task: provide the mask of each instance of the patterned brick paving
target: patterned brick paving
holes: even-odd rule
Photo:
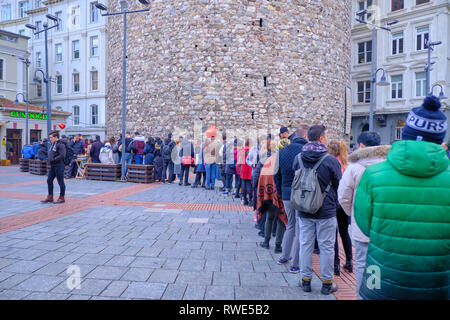
[[[16,230],[69,215],[91,208],[99,206],[142,206],[156,209],[173,209],[191,211],[225,211],[248,212],[253,210],[249,207],[238,204],[189,203],[167,202],[138,201],[120,200],[126,197],[149,190],[158,188],[162,186],[161,184],[137,184],[119,189],[93,195],[86,198],[78,198],[66,197],[66,203],[59,205],[49,205],[44,208],[6,217],[0,219],[0,234]],[[334,296],[340,300],[356,300],[355,287],[356,283],[354,273],[350,274],[341,267],[341,275],[334,278],[340,289]],[[15,192],[4,190],[14,187],[45,184],[47,180],[41,180],[37,181],[32,181],[0,185],[0,196],[6,198],[40,201],[45,195]],[[316,275],[320,276],[320,267],[319,256],[314,254],[313,259],[313,269]],[[10,177],[16,175],[25,175],[28,173],[19,173],[17,167],[6,170],[16,173],[1,174],[2,177]],[[345,256],[341,241],[339,238],[341,265],[345,260]]]

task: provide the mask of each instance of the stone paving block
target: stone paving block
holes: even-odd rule
[[[222,261],[220,260],[213,260],[209,259],[211,260],[206,260],[206,262],[204,268],[205,271],[214,271],[218,272],[221,271],[221,265]]]
[[[281,287],[277,286],[267,286],[263,288],[263,289],[266,301],[267,300],[286,300],[286,297]]]
[[[206,289],[205,300],[233,300],[235,299],[234,288],[233,286],[219,286],[213,285],[215,286],[208,286]]]
[[[49,252],[47,250],[27,249],[21,249],[11,254],[6,256],[6,258],[14,259],[27,260],[32,260],[45,254]]]
[[[145,247],[137,253],[137,256],[152,257],[158,257],[160,253],[161,253],[163,249],[161,248],[149,247]]]
[[[14,275],[14,273],[12,273],[4,272],[0,271],[0,282],[1,282]]]
[[[182,259],[167,258],[165,262],[162,267],[162,269],[167,270],[178,270],[182,262]]]
[[[74,261],[74,264],[84,264],[99,265],[103,265],[113,257],[113,255],[92,254],[84,254],[82,257]]]
[[[187,287],[183,297],[183,300],[203,300],[205,295],[206,289],[206,285],[202,285],[190,284]]]
[[[107,266],[98,266],[92,271],[87,275],[87,278],[97,279],[112,280],[119,280],[129,269],[125,267]]]
[[[221,242],[204,241],[202,246],[201,249],[206,250],[222,250],[223,246],[223,243]]]
[[[60,275],[65,272],[66,272],[69,267],[69,265],[68,264],[58,263],[50,263],[45,266],[35,271],[33,274],[41,275],[54,276]]]
[[[119,255],[124,252],[127,248],[126,246],[106,246],[106,248],[101,251],[100,250],[100,254],[108,254]]]
[[[30,292],[28,291],[10,290],[5,290],[0,292],[0,300],[19,300],[24,298],[30,294]]]
[[[147,282],[168,283],[174,283],[176,279],[178,274],[178,270],[170,270],[156,269],[147,281]]]
[[[132,281],[143,282],[147,281],[152,273],[153,273],[155,269],[151,268],[143,268],[139,267],[137,268],[131,268],[122,276],[120,280],[128,281]]]
[[[162,297],[163,300],[182,300],[183,297],[187,287],[187,285],[183,284],[168,284],[166,289]]]
[[[146,247],[151,247],[155,242],[155,240],[145,239],[133,239],[126,243],[126,246],[133,247],[141,247],[139,248]]]
[[[234,250],[235,254],[235,260],[246,261],[251,261],[249,262],[255,261],[259,260],[258,259],[255,251],[241,250]]]
[[[15,274],[4,280],[5,281],[0,282],[0,289],[9,289],[13,288],[22,282],[26,280],[32,276],[29,274]]]
[[[106,241],[105,244],[109,246],[125,246],[126,243],[130,241],[130,239],[126,238],[111,238]]]
[[[189,255],[190,251],[189,249],[170,249],[166,248],[162,250],[162,251],[159,255],[159,257],[164,258],[181,258],[181,259],[185,258]]]
[[[163,249],[170,248],[168,249],[173,248],[176,243],[176,240],[162,240],[158,239],[153,245],[152,247],[155,248],[159,248]]]
[[[117,255],[119,256],[115,256],[103,265],[108,266],[126,267],[130,265],[130,264],[137,258],[133,256],[129,256]]]
[[[10,247],[22,249],[26,249],[34,246],[41,243],[43,241],[33,240],[22,240],[20,241],[15,243],[11,245],[10,246]]]
[[[134,256],[140,251],[144,248],[142,247],[135,246],[133,247],[129,247],[120,255],[130,256]]]
[[[4,258],[0,258],[0,269],[1,269],[14,263],[18,261],[17,259],[10,259]]]
[[[211,285],[212,281],[212,272],[204,271],[179,271],[178,278],[177,276],[176,283],[205,285]]]
[[[121,294],[126,290],[130,283],[130,281],[113,281],[101,294],[101,296],[110,297],[120,297]]]
[[[71,251],[75,253],[76,253],[97,254],[106,248],[106,246],[102,245],[87,244],[83,244],[72,250]]]
[[[263,261],[273,262],[276,263],[276,260],[280,257],[278,256],[275,260],[274,257],[269,253],[271,252],[265,251],[256,251],[256,252],[258,259],[258,260]],[[263,248],[262,250],[264,250]]]
[[[43,292],[34,292],[29,295],[23,298],[25,300],[65,300],[70,296],[67,294],[62,294]]]
[[[18,285],[14,287],[14,289],[35,292],[48,292],[64,281],[66,280],[61,277],[42,275],[32,275],[32,276]]]
[[[73,294],[69,296],[70,297],[66,299],[68,300],[89,300],[93,297],[90,295],[81,295]]]
[[[244,286],[266,286],[267,282],[266,283],[266,278],[264,273],[258,272],[259,273],[254,272],[250,273],[251,272],[240,272],[240,277],[241,285]]]
[[[237,243],[235,242],[223,242],[223,250],[235,250],[237,247]]]
[[[235,287],[235,296],[236,300],[261,300],[265,300],[264,287],[260,286],[241,286],[239,287]],[[260,302],[264,305],[263,301]]]
[[[179,268],[179,270],[186,271],[199,271],[204,269],[205,261],[206,260],[196,259],[183,259],[181,264]]]
[[[222,263],[221,270],[223,271],[230,272],[234,271],[239,272],[252,272],[253,270],[253,266],[251,262],[249,261],[229,260],[223,260]]]
[[[275,286],[288,286],[288,282],[285,279],[282,273],[280,273],[266,272],[266,280],[268,284],[268,285]]]
[[[2,269],[3,272],[21,273],[25,274],[29,274],[39,269],[48,264],[47,262],[37,261],[31,261],[21,260],[19,261],[14,263]]]
[[[196,259],[198,260],[205,259],[205,250],[201,249],[197,250],[190,250],[189,254],[186,257],[186,259]]]
[[[168,284],[157,283],[137,282],[131,282],[128,287],[120,297],[129,298],[152,299],[161,299],[162,296]]]
[[[178,242],[174,245],[174,249],[181,249],[185,250],[194,249],[201,249],[203,243],[198,241],[176,241]]]
[[[111,282],[111,280],[90,279],[86,279],[82,277],[80,285],[80,289],[74,289],[70,290],[67,285],[67,280],[62,283],[53,289],[50,293],[59,293],[81,295],[94,296],[98,296]]]
[[[233,260],[234,258],[234,251],[228,250],[223,250],[219,251],[215,250],[204,250],[205,254],[205,259],[212,259],[229,260]]]
[[[70,264],[77,260],[83,256],[84,256],[84,254],[78,253],[71,253],[65,252],[66,256],[56,262],[63,263],[65,263]]]
[[[62,259],[68,255],[68,253],[66,252],[55,251],[51,251],[51,252],[45,254],[34,259],[34,261],[51,262],[55,262],[61,259]]]
[[[221,271],[223,272],[214,272],[213,275],[213,285],[216,286],[216,285],[221,286],[221,285],[228,286],[238,286],[240,285],[239,274],[238,272],[227,272]]]
[[[287,263],[283,265],[279,265],[275,262],[277,261],[267,261],[268,264],[271,270],[271,272],[275,273],[284,272],[288,272],[289,268],[291,265],[291,263]]]
[[[165,261],[165,259],[163,258],[143,257],[137,257],[135,261],[130,264],[130,267],[135,267],[154,268],[161,268]]]

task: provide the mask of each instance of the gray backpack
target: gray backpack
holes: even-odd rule
[[[294,179],[292,185],[290,201],[293,208],[304,213],[315,214],[322,206],[325,198],[331,186],[331,181],[324,193],[322,193],[316,171],[328,154],[324,156],[315,164],[313,168],[305,168],[305,167],[301,158],[301,153],[298,157],[300,169],[296,170]]]

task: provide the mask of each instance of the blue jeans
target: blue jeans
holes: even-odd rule
[[[143,163],[143,155],[136,155],[134,156],[135,162],[135,164],[138,164],[142,165]]]
[[[217,177],[218,167],[218,165],[214,163],[215,164],[207,164],[205,165],[206,169],[206,187],[208,188],[211,186],[213,189],[215,185],[215,181]]]
[[[225,188],[229,191],[231,191],[232,187],[232,184],[233,174],[225,174]]]
[[[126,164],[131,164],[132,162],[132,154],[130,153],[125,153],[125,160]],[[126,166],[125,172],[125,176],[127,174],[128,166]]]

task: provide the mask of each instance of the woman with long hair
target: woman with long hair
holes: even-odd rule
[[[341,238],[345,253],[346,259],[346,264],[343,266],[345,270],[349,272],[353,272],[352,251],[352,245],[350,237],[348,231],[348,227],[350,223],[350,218],[344,211],[339,203],[337,205],[337,210],[336,214],[339,233]],[[348,155],[347,147],[345,141],[339,140],[330,140],[328,144],[328,152],[332,155],[336,157],[339,161],[341,165],[341,170],[343,174],[348,165],[347,159]],[[335,275],[340,275],[340,269],[339,248],[337,234],[336,230],[335,257]]]

